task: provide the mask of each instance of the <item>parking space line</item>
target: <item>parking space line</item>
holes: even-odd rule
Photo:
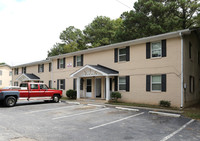
[[[101,127],[115,123],[128,119],[134,117],[144,114],[144,112],[143,112],[141,113],[140,113],[126,117],[121,119],[110,122],[103,124],[102,124],[98,126],[96,126],[89,128],[91,130]]]
[[[194,120],[193,118],[192,120],[191,120],[185,124],[180,128],[174,132],[169,135],[165,137],[161,140],[159,141],[166,141],[172,137],[176,134],[178,133],[185,128],[190,124],[195,121]]]
[[[102,108],[104,109],[95,110],[81,113],[69,115],[60,117],[52,118],[52,120],[55,120],[65,118],[76,116],[81,115],[88,114],[92,113],[106,110],[111,109],[109,108]]]
[[[68,106],[55,108],[47,109],[39,110],[27,112],[24,114],[29,114],[41,112],[52,111],[53,110],[64,109],[71,108],[76,106],[78,105],[71,105],[73,106]]]

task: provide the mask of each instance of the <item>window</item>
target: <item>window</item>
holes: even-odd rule
[[[195,80],[193,76],[190,76],[189,83],[189,85],[190,93],[194,93],[195,89]]]
[[[123,49],[119,49],[119,61],[126,61],[126,48],[121,48]]]
[[[18,82],[14,82],[14,86],[18,86]]]
[[[152,53],[151,51],[152,55],[151,54],[152,58],[157,57],[161,57],[162,55],[162,53],[161,42],[153,42],[155,43],[151,43],[151,47]]]
[[[2,80],[0,80],[0,87],[2,84]]]
[[[9,71],[9,76],[12,76],[12,71]]]
[[[18,75],[18,68],[15,68],[14,71],[14,75]]]
[[[73,67],[79,66],[83,66],[83,54],[78,56],[73,56]]]
[[[57,59],[57,69],[61,68],[65,68],[65,58],[61,59]]]
[[[61,79],[57,80],[57,89],[60,89],[65,90],[65,79]]]
[[[44,64],[39,64],[38,67],[38,73],[43,72],[44,72]]]
[[[77,66],[82,66],[81,56],[75,56],[78,58],[76,59],[77,61],[76,60]]]
[[[31,89],[38,89],[38,84],[30,84]]]
[[[44,84],[39,84],[41,90],[42,89],[48,89],[48,87]]]
[[[120,49],[116,48],[114,50],[114,62],[116,63],[122,61],[130,61],[130,48],[131,47],[127,46],[124,48],[118,48]]]
[[[126,90],[126,77],[119,77],[119,90]]]
[[[22,73],[26,73],[26,67],[22,67]]]
[[[2,75],[2,70],[0,70],[0,75]]]
[[[153,91],[161,91],[161,83],[162,85],[161,80],[161,75],[153,75],[152,78],[152,83],[151,81],[152,87],[151,86],[152,90]]]
[[[52,88],[52,82],[53,81],[49,80],[49,88]]]

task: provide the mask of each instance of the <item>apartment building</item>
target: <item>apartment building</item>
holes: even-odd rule
[[[12,70],[10,66],[6,64],[1,64],[0,67],[0,89],[7,86],[11,86],[12,84]]]
[[[47,84],[52,88],[62,89],[64,93],[69,89],[73,89],[77,90],[77,98],[99,98],[109,100],[111,91],[118,91],[122,93],[121,101],[150,104],[158,104],[160,100],[164,100],[171,101],[172,106],[179,107],[185,107],[199,102],[200,98],[200,29],[187,29],[174,32],[167,33],[119,43],[89,49],[50,57],[45,60],[19,65],[13,67],[13,85],[19,85],[20,82],[25,81],[34,81],[43,82]]]

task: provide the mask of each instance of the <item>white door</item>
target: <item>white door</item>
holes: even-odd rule
[[[92,80],[91,79],[87,79],[86,86],[86,97],[91,97],[92,95]]]
[[[96,80],[96,97],[101,97],[101,79],[99,78],[97,79]]]

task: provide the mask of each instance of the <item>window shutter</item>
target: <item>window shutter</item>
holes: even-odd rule
[[[76,67],[76,56],[72,57],[74,58],[73,66]]]
[[[65,90],[65,79],[63,79],[63,90]]]
[[[192,43],[190,41],[189,43],[189,58],[191,59],[192,56],[191,51],[192,47]]]
[[[63,58],[63,68],[65,68],[65,58]]]
[[[110,78],[110,91],[112,91],[112,78]]]
[[[76,79],[73,79],[73,90],[77,89],[76,88]]]
[[[38,64],[38,74],[39,72],[40,64],[39,66]]]
[[[151,52],[150,46],[150,42],[149,42],[147,43],[146,44],[146,59],[149,59],[150,57],[150,53],[151,55],[150,50]]]
[[[81,56],[81,66],[83,66],[83,53]]]
[[[83,90],[83,84],[84,80],[85,79],[81,78],[80,83],[80,90]]]
[[[57,69],[59,69],[59,59],[57,59]]]
[[[162,74],[161,79],[162,85],[161,90],[162,92],[166,92],[166,74]]]
[[[126,49],[126,61],[130,61],[130,46],[127,46]]]
[[[118,76],[116,76],[114,77],[115,85],[115,91],[118,91]]]
[[[151,82],[150,84],[151,78],[151,76],[150,75],[146,75],[146,91],[150,91],[150,87],[151,88],[150,86]]]
[[[22,68],[22,74],[23,72],[23,66]]]
[[[166,57],[167,54],[166,49],[166,39],[164,40],[162,40],[162,57]]]
[[[42,64],[42,72],[44,72],[44,64]]]
[[[126,76],[126,91],[129,92],[130,90],[130,76]]]
[[[59,89],[59,80],[57,80],[57,89]]]
[[[49,73],[51,70],[51,63],[49,63]]]
[[[118,62],[118,48],[115,48],[114,51],[114,61],[115,63]]]

